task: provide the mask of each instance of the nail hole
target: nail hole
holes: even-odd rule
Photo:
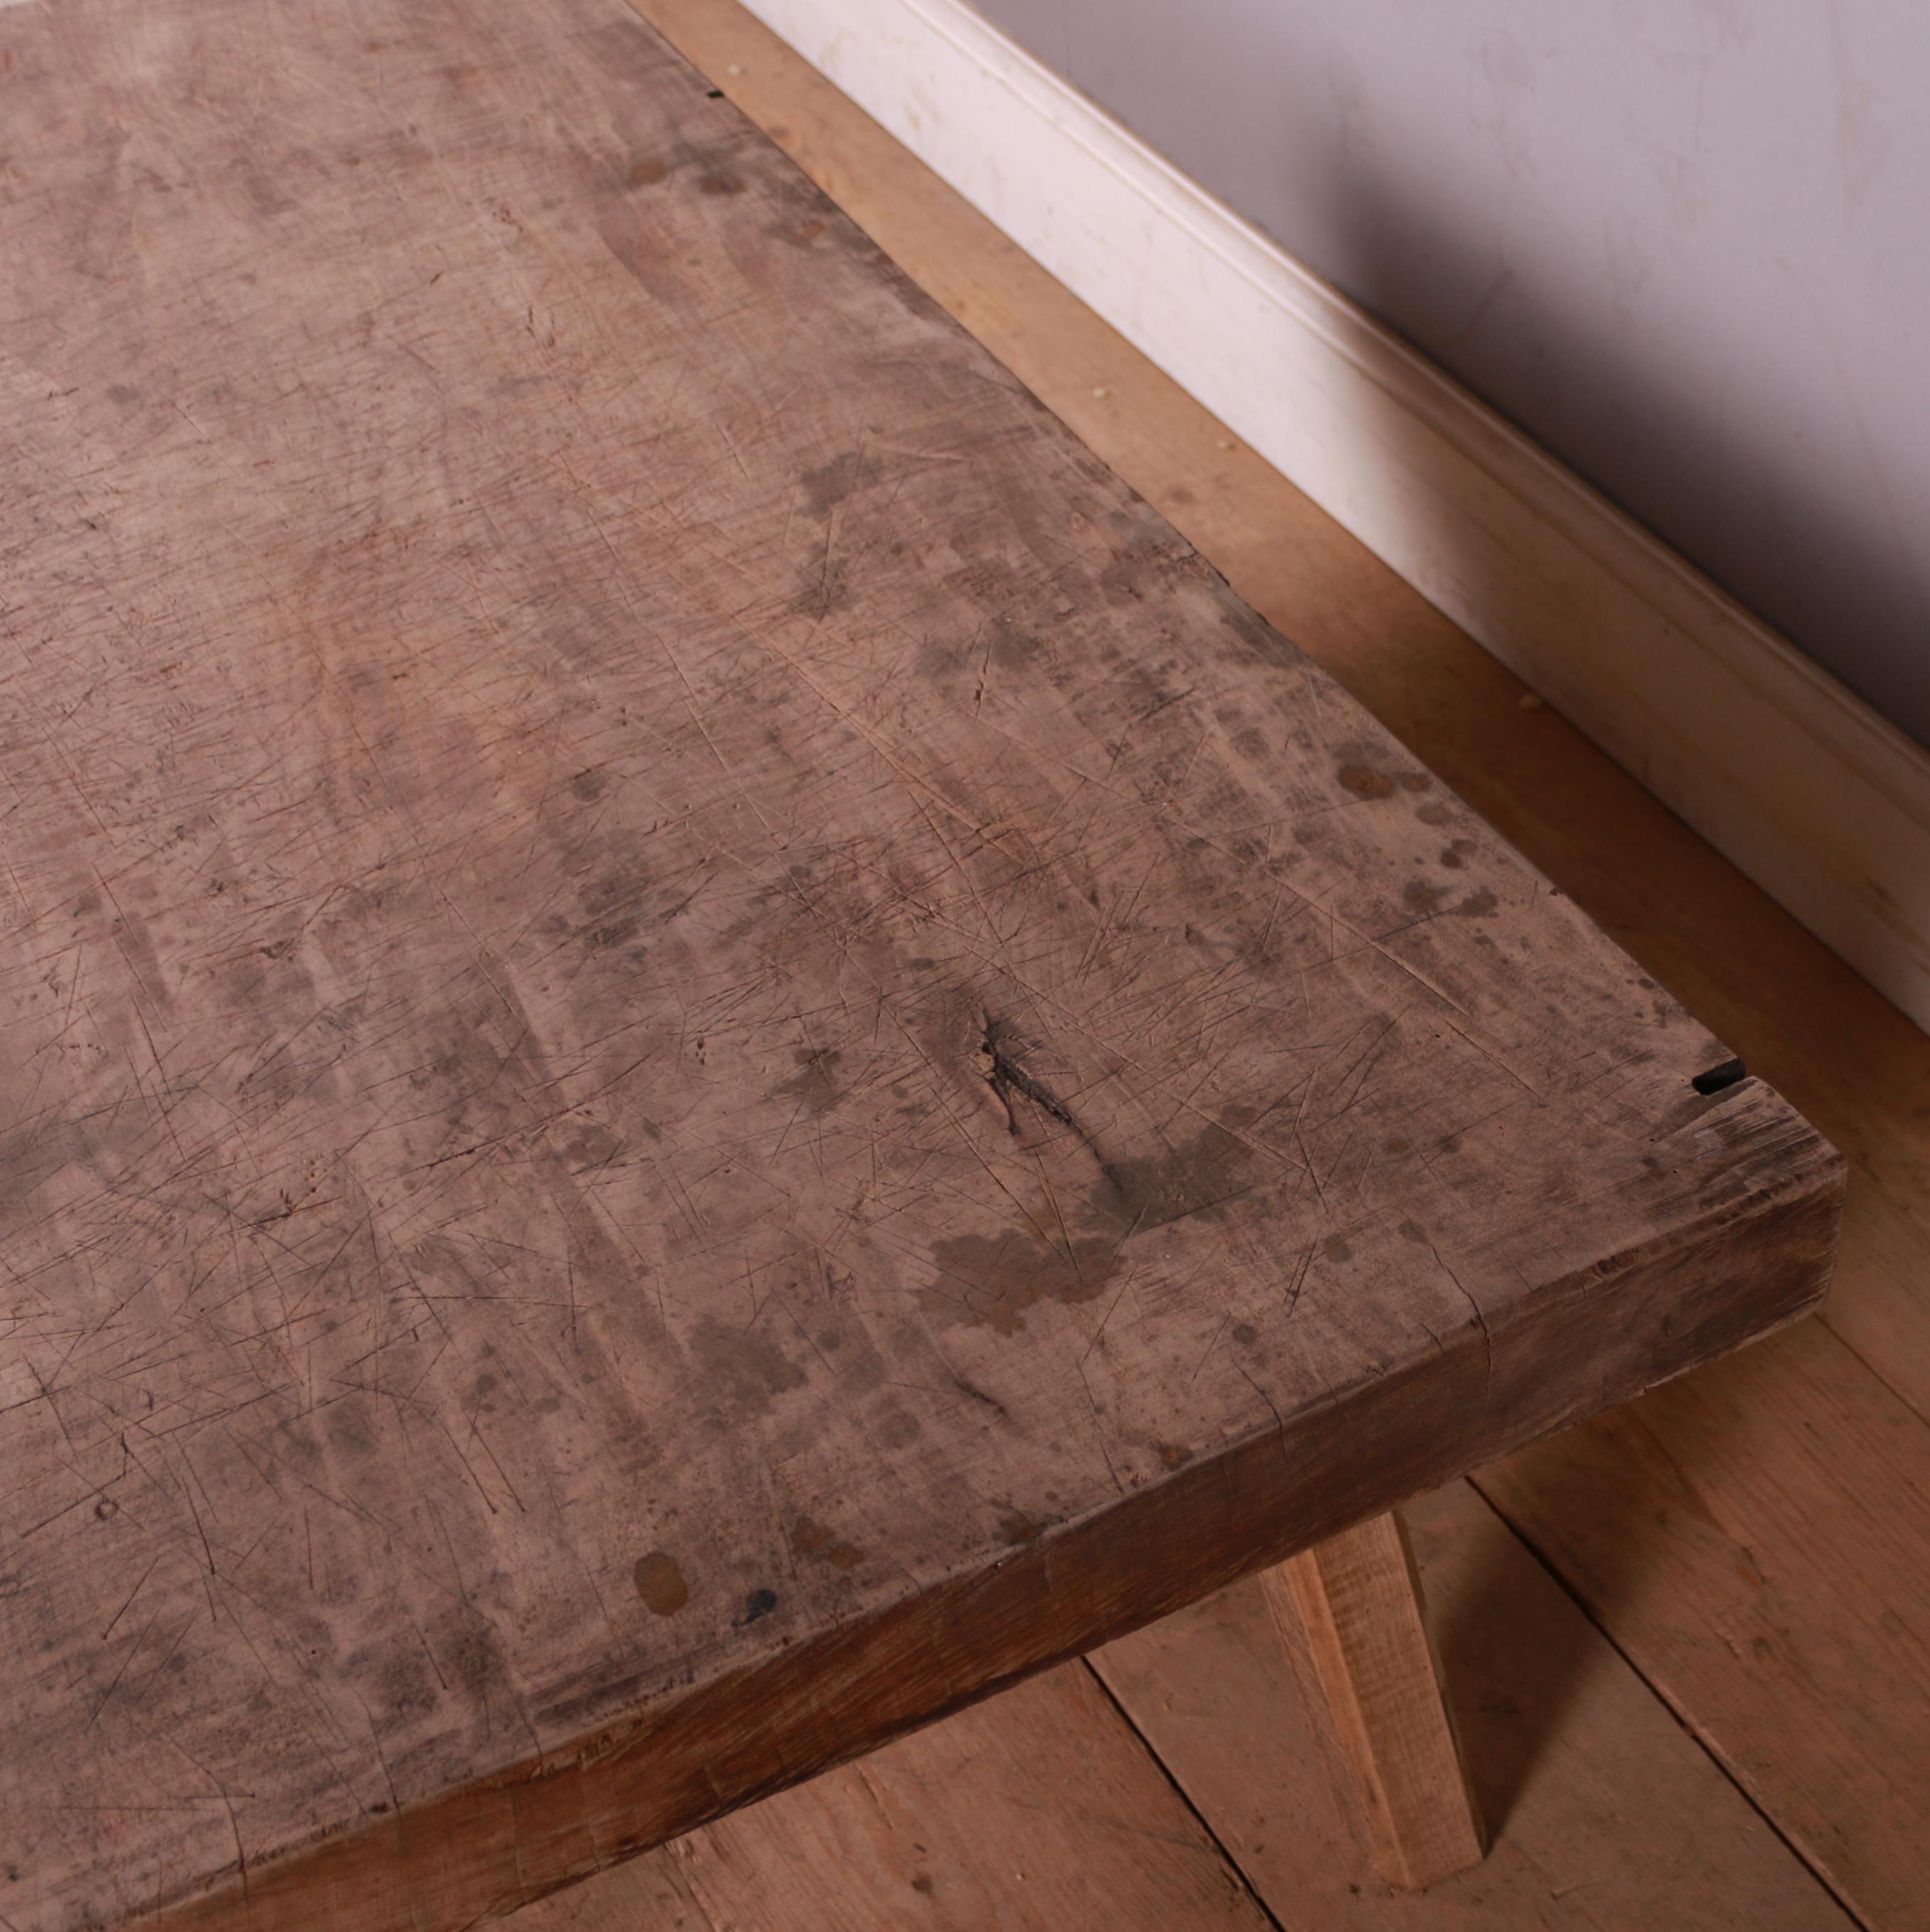
[[[1748,1078],[1748,1069],[1740,1058],[1732,1058],[1693,1077],[1690,1084],[1697,1093],[1706,1096],[1721,1091]]]
[[[722,89],[713,88],[707,91],[706,98],[714,100],[725,98]]]

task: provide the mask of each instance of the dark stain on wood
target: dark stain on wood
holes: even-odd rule
[[[989,1235],[962,1235],[939,1241],[932,1251],[936,1277],[920,1294],[920,1306],[938,1320],[986,1325],[1007,1336],[1019,1332],[1025,1310],[1046,1300],[1072,1306],[1090,1301],[1101,1293],[1111,1278],[1118,1252],[1115,1243],[1099,1237],[1067,1238],[1028,1226]]]
[[[1213,1214],[1263,1184],[1268,1162],[1253,1142],[1228,1126],[1209,1120],[1193,1136],[1160,1153],[1106,1162],[1102,1171],[1106,1187],[1088,1197],[1084,1224],[1101,1229],[1119,1242],[1193,1215]]]
[[[1007,1336],[1019,1332],[1026,1311],[1044,1300],[1074,1306],[1094,1300],[1113,1279],[1131,1240],[1191,1216],[1212,1215],[1265,1180],[1265,1161],[1252,1143],[1228,1128],[1209,1122],[1190,1138],[1159,1153],[1112,1160],[1088,1141],[1083,1153],[1090,1179],[1076,1204],[1057,1203],[1049,1183],[1031,1218],[993,1232],[954,1236],[933,1245],[935,1276],[920,1295],[920,1306],[941,1321],[985,1325]],[[1073,1114],[1034,1078],[1013,1068],[1004,1084],[1009,1106],[1030,1103],[1083,1138]]]
[[[820,219],[808,218],[794,225],[787,224],[774,224],[766,231],[772,238],[793,248],[807,250],[826,234],[826,224]]]
[[[843,1055],[835,1049],[799,1049],[795,1055],[798,1070],[770,1090],[775,1096],[791,1100],[810,1115],[822,1114],[837,1105],[841,1093],[833,1075]]]
[[[814,516],[824,517],[857,490],[877,481],[881,472],[877,461],[855,450],[842,452],[824,464],[803,471],[799,478],[809,510]]]
[[[804,1368],[791,1359],[769,1334],[759,1329],[734,1327],[707,1315],[693,1326],[689,1346],[701,1378],[707,1400],[725,1418],[746,1418],[768,1416],[777,1397],[805,1387],[808,1378]]]
[[[662,1618],[673,1616],[686,1607],[689,1600],[689,1592],[679,1564],[666,1551],[653,1550],[636,1561],[633,1580],[639,1598],[653,1613]]]
[[[1361,799],[1382,799],[1392,795],[1394,781],[1384,773],[1369,766],[1358,763],[1349,763],[1339,766],[1335,776],[1342,789]]]
[[[562,1148],[563,1157],[574,1173],[592,1172],[609,1166],[625,1150],[625,1140],[599,1124],[588,1121],[577,1130]]]
[[[791,1532],[791,1547],[800,1556],[821,1558],[840,1570],[850,1570],[862,1561],[863,1552],[855,1544],[839,1537],[810,1515],[800,1516]]]

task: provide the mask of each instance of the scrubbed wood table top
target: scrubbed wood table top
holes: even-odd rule
[[[236,0],[71,0],[0,13],[0,1912],[17,1932],[144,1918],[191,1924],[459,1928],[846,1755],[1790,1318],[1823,1291],[1841,1191],[1835,1154],[1213,574],[615,0],[278,9]]]

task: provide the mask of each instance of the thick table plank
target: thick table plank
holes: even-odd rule
[[[1232,582],[1528,854],[1844,1150],[1854,1174],[1828,1303],[1777,1345],[1714,1364],[1625,1412],[1518,1457],[1522,1492],[1561,1520],[1603,1525],[1589,1540],[1613,1552],[1616,1590],[1595,1594],[1593,1558],[1563,1529],[1538,1546],[1627,1654],[1866,1924],[1916,1924],[1930,1887],[1930,1660],[1916,1565],[1930,1516],[1919,1504],[1930,1462],[1930,1141],[1921,1112],[1930,1041],[1547,708],[1520,709],[1519,683],[1223,430],[731,0],[641,0],[641,10],[1127,479],[1157,502]],[[1580,1877],[1607,1833],[1631,1848],[1659,1844],[1655,1827],[1595,1802],[1566,1846]],[[1200,1756],[1222,1755],[1279,1803],[1287,1785],[1196,1705]],[[1820,1511],[1876,1527],[1868,1560],[1818,1562],[1811,1525]],[[1682,1566],[1677,1526],[1685,1482],[1702,1528],[1719,1521],[1728,1557]],[[1217,1793],[1188,1783],[1204,1816],[1267,1891]],[[1606,1898],[1607,1923],[1640,1923],[1642,1911],[1596,1882],[1561,1900],[1562,1912]],[[1727,1385],[1750,1418],[1750,1454],[1735,1456],[1717,1389]],[[1589,1732],[1577,1735],[1602,1790],[1637,1796]],[[1713,1900],[1728,1882],[1692,1824],[1682,1836]],[[1721,1634],[1682,1669],[1681,1632],[1703,1618]],[[1306,1864],[1281,1873],[1283,1919],[1303,1910]],[[1684,1587],[1664,1618],[1629,1577]],[[1466,1692],[1469,1655],[1449,1652],[1450,1685]],[[1675,1798],[1652,1775],[1640,1802],[1668,1810]],[[1498,1874],[1520,1809],[1480,1876]],[[1668,1866],[1650,1861],[1643,1875],[1665,1898]],[[1472,1753],[1479,1776],[1496,1746],[1476,1736]],[[1692,1900],[1659,1922],[1701,1924]],[[1766,1914],[1738,1904],[1728,1917],[1753,1926]],[[1243,1695],[1235,1684],[1215,1693],[1223,1711]],[[1164,1623],[1139,1634],[1163,1654]],[[1897,1794],[1915,1816],[1898,1829]]]
[[[1841,1184],[1835,1157],[1760,1082],[1694,1088],[1726,1053],[1225,586],[642,26],[615,4],[367,4],[347,14],[82,0],[2,16],[5,612],[5,1294],[0,1798],[8,1820],[8,1920],[461,1925],[803,1774],[1775,1324],[1821,1292]]]

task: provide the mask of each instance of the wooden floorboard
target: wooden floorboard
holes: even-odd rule
[[[1415,1896],[1394,1892],[1371,1877],[1365,1844],[1325,1771],[1322,1743],[1280,1662],[1277,1637],[1256,1582],[1250,1580],[1097,1653],[1092,1664],[1283,1924],[1317,1925],[1340,1932],[1511,1932],[1511,1928],[1730,1928],[1780,1932],[1847,1928],[1851,1922],[1501,1521],[1463,1482],[1411,1504],[1406,1514],[1475,1794],[1496,1837],[1484,1863]]]
[[[1772,1823],[1741,1831],[1788,1838],[1869,1926],[1930,1926],[1930,1042],[1548,709],[1524,709],[1520,686],[727,0],[640,0],[641,8],[1125,478],[1157,504],[1247,598],[1319,660],[1851,1156],[1854,1178],[1835,1298],[1823,1320],[1658,1393],[1631,1412],[1523,1454],[1481,1483],[1523,1536]],[[1589,1698],[1562,1701],[1536,1766],[1609,1748]],[[1605,1809],[1580,1837],[1609,1866],[1643,1827]],[[1529,1820],[1528,1785],[1511,1810],[1490,1864],[1499,1869]],[[1230,1846],[1246,1843],[1238,1817],[1206,1805],[1208,1822]],[[1676,1910],[1652,1915],[1658,1924],[1764,1923]],[[1740,1852],[1705,1835],[1697,1849],[1710,1870]]]
[[[1924,1605],[1930,1603],[1930,1432],[1827,1328],[1814,1322],[1544,1443],[1478,1475],[1478,1485],[1564,1580],[1675,1709],[1868,1924],[1895,1928],[1930,1925],[1923,1864],[1930,1815],[1930,1671],[1921,1644]]]
[[[845,1767],[722,1820],[516,1915],[517,1932],[901,1932],[913,1927],[941,1932],[1265,1932],[1269,1918],[1086,1668],[1076,1664],[1055,1670]]]

